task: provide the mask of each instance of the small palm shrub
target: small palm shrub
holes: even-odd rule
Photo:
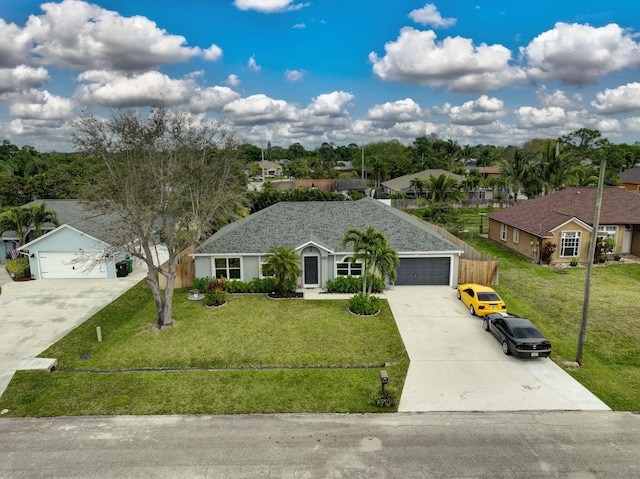
[[[212,280],[208,277],[203,277],[201,278],[194,278],[191,288],[192,292],[195,292],[203,294],[206,292],[206,288],[209,283]]]
[[[374,315],[378,313],[380,309],[380,302],[378,296],[369,296],[359,293],[354,296],[349,300],[349,304],[348,308],[352,313],[360,315]]]

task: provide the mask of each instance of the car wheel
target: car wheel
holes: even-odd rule
[[[485,331],[489,332],[489,319],[487,318],[486,317],[483,321],[483,327]]]
[[[469,313],[473,316],[475,316],[476,313],[474,308],[473,305],[470,305],[469,308]]]
[[[461,296],[460,291],[457,291],[456,293],[457,299],[461,300]]]
[[[505,340],[503,340],[502,345],[502,349],[505,355],[510,355],[511,353],[508,344],[509,343]]]

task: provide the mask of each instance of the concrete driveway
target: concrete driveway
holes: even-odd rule
[[[129,289],[145,277],[145,270],[140,267],[134,269],[133,273],[124,278],[110,279],[58,279],[15,282],[8,276],[4,264],[0,264],[0,285],[2,289],[0,296],[0,395],[4,392],[15,372],[24,369],[50,369],[55,363],[55,358],[45,359],[36,357],[50,346]]]
[[[482,320],[476,316],[472,317],[456,296],[455,290],[447,286],[398,286],[385,293],[395,318],[410,359],[410,365],[399,406],[400,412],[455,411],[519,411],[542,410],[610,410],[607,406],[551,360],[546,358],[522,360],[503,354],[500,343],[482,328]]]

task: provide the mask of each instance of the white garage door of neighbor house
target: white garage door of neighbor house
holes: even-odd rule
[[[39,262],[39,268],[42,279],[47,279],[106,278],[106,268],[104,262],[97,262],[93,261],[84,253],[60,252],[40,252],[38,256]]]

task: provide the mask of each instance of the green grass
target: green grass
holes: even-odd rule
[[[575,361],[583,306],[586,267],[556,269],[537,265],[491,241],[481,238],[469,241],[477,250],[500,261],[499,284],[495,287],[506,303],[510,312],[527,317],[533,321],[550,340],[553,346],[552,359],[562,366],[574,377],[614,410],[640,411],[640,312],[640,264],[612,264],[593,267],[585,340],[581,368],[569,367],[566,363]]]
[[[187,291],[177,291],[174,300],[175,325],[162,332],[154,328],[155,308],[149,289],[142,282],[40,355],[59,359],[59,371],[52,373],[19,371],[0,400],[0,409],[8,409],[6,416],[43,416],[121,414],[205,414],[299,412],[376,412],[397,410],[372,406],[368,402],[379,386],[378,370],[388,361],[391,388],[401,391],[408,366],[408,359],[387,302],[383,300],[380,314],[374,317],[358,317],[347,312],[347,301],[270,300],[263,295],[231,295],[226,306],[209,310],[199,302],[186,301]],[[103,342],[97,342],[96,326],[101,327]]]

